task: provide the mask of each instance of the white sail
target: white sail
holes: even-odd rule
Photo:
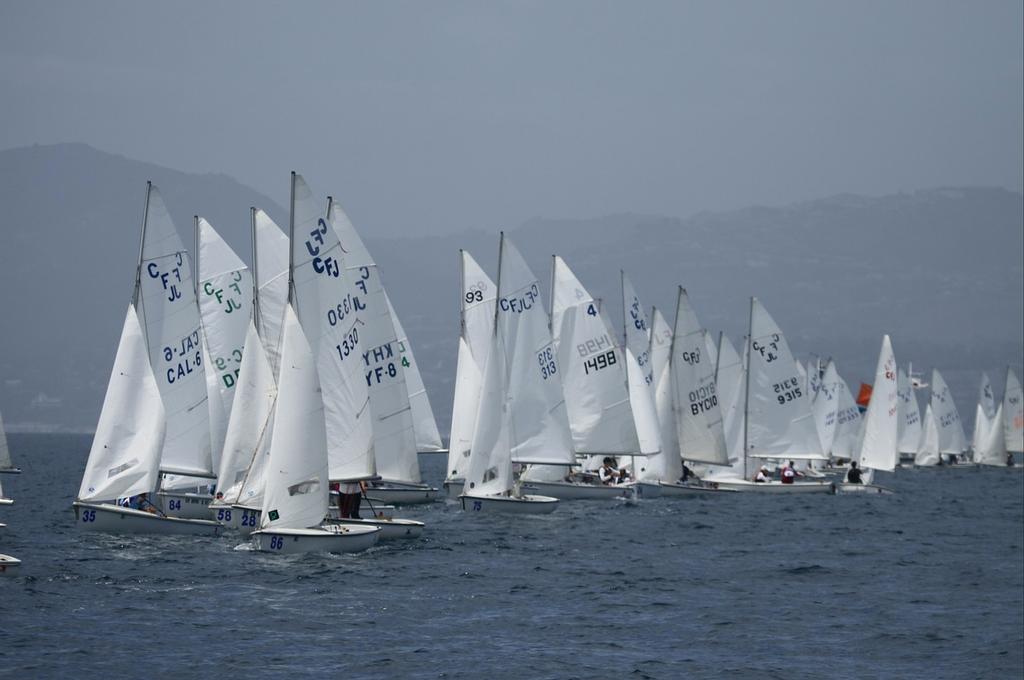
[[[272,367],[254,324],[250,322],[245,341],[235,398],[235,405],[228,423],[223,451],[218,470],[218,487],[227,503],[239,502],[254,506],[261,506],[263,493],[263,469],[270,442],[277,394],[277,386]],[[247,491],[243,497],[243,482]]]
[[[990,420],[995,416],[997,408],[997,404],[992,386],[987,373],[982,372],[981,381],[979,387],[979,396],[978,403],[983,407],[983,411],[986,417]]]
[[[365,302],[349,276],[344,274],[343,251],[335,231],[327,223],[323,211],[317,208],[311,191],[300,175],[292,174],[292,232],[291,236],[293,304],[304,333],[317,359],[320,381],[322,385],[327,436],[330,479],[340,481],[367,479],[376,475],[373,447],[373,428],[362,355],[368,345],[362,341],[364,322],[359,316]]]
[[[864,433],[859,454],[860,467],[889,471],[894,470],[898,462],[899,453],[898,448],[899,402],[896,361],[889,336],[885,335],[883,339],[876,370],[871,397],[865,417]]]
[[[655,307],[651,316],[651,331],[650,354],[654,384],[654,397],[661,444],[661,451],[651,456],[638,477],[642,480],[646,480],[646,470],[650,470],[660,480],[673,483],[682,476],[682,461],[675,417],[671,361],[673,332],[672,328],[659,310]]]
[[[495,285],[467,251],[459,251],[462,275],[460,305],[460,336],[449,442],[447,478],[454,479],[460,477],[469,458],[479,407],[485,367],[494,332],[495,301],[497,290]]]
[[[1003,403],[1003,420],[1005,444],[1008,451],[1019,453],[1024,451],[1024,395],[1021,384],[1012,369],[1008,368],[1007,372]]]
[[[932,410],[931,402],[926,407],[922,425],[922,438],[918,445],[914,462],[916,466],[928,466],[937,465],[940,461],[939,438],[938,426]]]
[[[330,200],[328,221],[341,245],[345,278],[354,288],[354,305],[362,322],[358,329],[360,352],[372,418],[373,444],[377,474],[385,481],[415,483],[421,482],[411,406],[394,323],[384,291],[378,267],[349,219],[338,202]]]
[[[403,367],[413,421],[416,449],[421,452],[443,452],[443,445],[431,404],[409,340],[388,296],[385,291],[385,299],[394,325],[400,357],[400,362]]]
[[[919,407],[912,383],[903,368],[898,368],[898,385],[900,400],[900,435],[899,448],[902,453],[915,453],[921,438],[921,419]]]
[[[646,455],[657,453],[663,449],[660,434],[660,429],[654,397],[654,383],[653,368],[650,357],[649,321],[644,307],[641,303],[631,282],[624,271],[620,272],[624,314],[627,381],[636,430],[639,443],[639,453]]]
[[[6,470],[13,469],[12,461],[10,455],[6,434],[3,423],[2,416],[0,414],[0,470]]]
[[[496,329],[502,340],[502,353],[496,358],[503,363],[503,375],[508,392],[507,403],[511,457],[513,462],[563,465],[571,465],[574,461],[571,437],[556,355],[540,290],[539,282],[513,244],[502,235],[499,269]]]
[[[765,458],[824,460],[803,382],[782,331],[756,298],[752,298],[750,341],[750,371],[747,410],[747,455]]]
[[[288,300],[288,278],[290,251],[288,236],[262,210],[254,209],[252,214],[253,230],[255,273],[258,300],[257,329],[274,374],[278,374],[281,327],[284,310]]]
[[[812,409],[822,452],[831,451],[836,432],[840,385],[841,381],[833,361],[829,360],[822,375],[816,366],[809,367],[808,376],[809,376],[808,389],[812,390],[813,398]]]
[[[508,354],[502,337],[493,332],[490,340],[479,401],[479,408],[468,460],[462,471],[465,477],[464,492],[476,495],[496,495],[510,492],[513,487],[512,456],[510,436],[510,414],[506,384],[506,363]]]
[[[560,322],[553,329],[562,384],[574,449],[577,454],[623,455],[638,452],[639,446],[627,386],[624,355],[614,339],[599,303],[587,291],[560,257],[555,256],[553,263],[553,296],[552,317]]]
[[[967,446],[961,420],[950,390],[938,370],[933,369],[931,387],[931,398],[930,402],[939,435],[939,452],[943,454],[959,454],[966,450]]]
[[[253,298],[252,276],[247,267],[210,224],[204,218],[197,218],[198,236],[198,294],[205,350],[208,360],[204,362],[208,386],[213,469],[218,469],[242,360],[242,353],[252,312]],[[213,390],[209,389],[212,378]]]
[[[157,383],[153,373],[146,344],[134,306],[129,306],[126,316],[105,397],[78,495],[80,501],[110,501],[119,498],[153,491],[157,483],[160,458],[165,432],[165,415]]]
[[[329,500],[327,446],[323,403],[316,358],[292,309],[289,305],[285,310],[282,329],[279,398],[270,450],[261,518],[261,528],[306,528],[319,526],[325,518]]]
[[[726,446],[719,399],[715,382],[715,365],[707,353],[704,332],[690,303],[686,290],[680,287],[678,293],[671,362],[673,399],[678,440],[682,459],[717,465],[729,465]]]
[[[831,455],[836,458],[841,458],[849,461],[855,459],[860,447],[863,418],[858,407],[846,382],[840,376],[838,390],[838,399],[836,419],[836,429],[831,450]]]
[[[188,255],[157,188],[151,184],[147,193],[147,204],[136,295],[136,308],[148,346],[151,365],[159,387],[167,422],[160,467],[164,472],[205,477],[213,477],[206,380],[202,357],[200,318]]]
[[[653,368],[650,362],[648,329],[649,325],[645,310],[631,282],[624,272],[620,272],[623,302],[626,347],[631,350],[639,365],[644,382],[648,385],[653,385]]]
[[[1007,451],[1005,439],[1005,430],[1001,425],[1003,414],[1003,404],[999,403],[991,421],[986,421],[986,426],[980,438],[975,442],[974,455],[974,463],[995,466],[1005,466]],[[983,408],[979,403],[978,409]]]

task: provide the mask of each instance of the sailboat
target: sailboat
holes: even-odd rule
[[[460,302],[460,331],[447,465],[444,486],[449,498],[457,498],[463,491],[465,469],[469,459],[479,406],[484,372],[493,334],[497,288],[473,257],[466,251],[460,250],[461,289]]]
[[[627,385],[625,354],[615,341],[599,300],[593,298],[562,258],[556,255],[553,259],[551,312],[553,339],[575,455],[584,459],[583,471],[567,478],[566,469],[547,465],[529,467],[521,477],[524,490],[563,499],[608,499],[621,497],[633,484],[603,484],[596,472],[604,457],[620,459],[625,456],[646,455],[656,450],[644,450],[639,440]]]
[[[884,335],[876,369],[871,398],[865,416],[863,438],[857,457],[858,465],[862,471],[862,483],[858,484],[843,482],[839,488],[843,493],[863,493],[892,494],[891,490],[873,483],[874,471],[880,470],[890,472],[894,471],[899,459],[899,425],[900,417],[899,404],[900,400],[897,373],[897,366],[889,335]]]
[[[931,397],[930,402],[939,436],[939,455],[948,455],[950,464],[955,464],[967,448],[967,443],[960,417],[951,393],[944,379],[937,369],[933,369],[931,385]]]
[[[0,415],[0,474],[19,474],[21,469],[13,465],[8,444],[3,422],[2,415]]]
[[[114,366],[78,495],[73,505],[79,528],[94,531],[217,534],[222,525],[211,520],[175,518],[119,506],[111,501],[155,492],[160,472],[197,477],[212,477],[205,379],[200,339],[199,317],[187,255],[156,187],[148,183],[140,251],[132,301],[127,311]]]
[[[422,482],[418,461],[415,423],[403,363],[410,363],[402,354],[391,306],[386,296],[378,267],[358,233],[338,202],[329,197],[327,221],[340,243],[343,252],[344,276],[353,286],[353,295],[361,323],[358,329],[360,352],[369,398],[377,479],[370,481],[367,495],[382,502],[410,504],[432,502],[437,496],[438,490]]]
[[[825,460],[804,390],[785,336],[757,298],[751,298],[749,329],[746,351],[748,371],[744,394],[744,415],[743,478],[722,477],[714,479],[721,488],[768,493],[831,493],[834,488],[830,482],[809,481],[784,484],[779,481],[755,482],[747,478],[751,472],[749,462],[750,458]]]
[[[1008,367],[1007,371],[1003,402],[1003,416],[1004,438],[1007,451],[1012,454],[1024,454],[1024,394],[1020,383],[1012,368]]]
[[[465,512],[551,513],[560,501],[554,497],[524,494],[513,474],[513,463],[552,465],[568,468],[574,463],[571,437],[555,350],[540,292],[539,282],[517,250],[502,233],[500,238],[497,297],[490,348],[484,373],[479,409],[462,493],[459,498]]]
[[[902,367],[898,369],[898,389],[900,400],[899,406],[900,412],[899,445],[901,462],[913,463],[921,437],[922,422],[919,407],[912,382]]]
[[[975,412],[974,426],[972,432],[971,449],[974,462],[978,462],[978,451],[988,444],[988,432],[996,423],[995,419],[997,408],[993,389],[987,373],[982,372],[978,400]],[[998,423],[1001,427],[1001,414]]]
[[[250,535],[255,549],[266,552],[291,553],[314,552],[354,552],[364,550],[376,544],[380,534],[379,528],[346,525],[324,524],[329,504],[328,461],[324,409],[316,359],[294,312],[289,305],[285,310],[282,332],[281,365],[278,394],[279,398],[270,450],[260,527]]]
[[[253,306],[253,279],[247,267],[207,220],[196,215],[194,219],[196,242],[197,295],[202,325],[203,364],[206,379],[212,470],[218,471],[241,364],[246,332]],[[162,491],[158,493],[161,507],[174,516],[207,519],[213,495],[205,490],[190,490],[201,480],[185,477],[173,480],[165,479]]]
[[[921,439],[918,445],[914,461],[914,466],[921,467],[939,465],[941,457],[938,426],[932,408],[932,402],[928,402],[922,421]]]

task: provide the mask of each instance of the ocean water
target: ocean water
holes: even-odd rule
[[[0,577],[0,677],[166,677],[519,678],[1020,678],[1024,673],[1024,472],[1004,469],[900,470],[879,480],[899,492],[891,497],[718,495],[704,498],[646,500],[635,506],[604,502],[565,502],[549,517],[509,517],[462,514],[453,502],[440,502],[403,513],[429,525],[421,540],[389,542],[363,554],[286,556],[253,553],[236,535],[218,538],[105,536],[77,531],[71,508],[91,439],[83,436],[10,435],[12,455],[25,473],[1,480],[16,505],[0,509],[0,551],[24,560],[20,574]],[[437,455],[420,457],[426,480],[439,483],[445,461]]]

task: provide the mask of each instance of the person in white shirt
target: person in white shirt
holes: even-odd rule
[[[755,476],[754,481],[760,483],[765,483],[770,481],[769,472],[766,466],[761,466],[757,472]]]

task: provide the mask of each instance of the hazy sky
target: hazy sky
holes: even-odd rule
[[[59,2],[7,0],[0,5],[0,148],[70,140],[182,170],[226,173],[286,203],[288,170],[301,170],[318,192],[336,194],[364,233],[432,232],[513,227],[532,216],[585,217],[625,211],[679,215],[764,203],[779,204],[844,192],[878,194],[942,185],[997,185],[1021,191],[1024,162],[1024,19],[1021,0],[966,2],[538,2]]]

